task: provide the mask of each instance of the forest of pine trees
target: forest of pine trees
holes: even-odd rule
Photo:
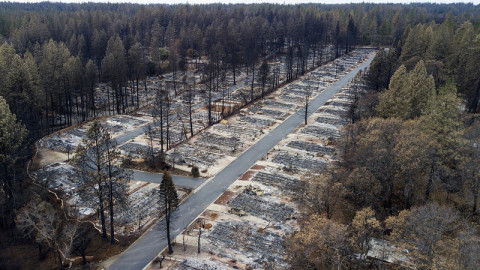
[[[94,89],[96,82],[105,82],[111,87],[112,111],[123,114],[127,107],[138,106],[138,100],[130,97],[138,94],[127,92],[126,87],[130,81],[135,81],[136,85],[148,76],[185,70],[187,60],[197,59],[204,56],[216,63],[222,63],[222,68],[235,69],[241,65],[249,66],[262,63],[258,60],[274,53],[291,52],[303,54],[328,44],[333,44],[337,53],[348,51],[356,45],[368,45],[379,46],[412,40],[422,42],[413,36],[409,39],[402,35],[407,26],[431,22],[442,23],[449,18],[448,25],[441,28],[443,36],[435,41],[436,53],[442,55],[441,50],[448,49],[441,42],[453,35],[451,27],[478,19],[477,8],[469,4],[449,5],[418,4],[414,6],[368,4],[333,6],[311,5],[290,6],[272,5],[159,5],[147,6],[124,4],[61,4],[45,3],[35,4],[1,3],[0,8],[0,44],[4,44],[1,48],[0,70],[4,75],[0,81],[0,92],[11,108],[36,138],[58,129],[95,116]],[[412,31],[424,38],[423,29],[412,28]],[[402,58],[419,52],[407,49]],[[168,66],[161,65],[168,60]],[[22,89],[19,93],[13,89]]]

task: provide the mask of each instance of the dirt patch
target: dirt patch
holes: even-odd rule
[[[212,221],[214,220],[219,216],[218,213],[214,212],[212,212],[211,214],[210,212],[210,217]]]
[[[245,181],[250,179],[254,173],[257,173],[254,171],[250,171],[250,170],[248,171],[242,175],[242,177],[238,180],[242,180]]]
[[[65,162],[68,158],[68,154],[55,151],[45,148],[38,148],[38,152],[35,161],[38,165],[40,167],[42,167],[50,164],[53,163]],[[70,152],[70,158],[72,158],[73,154],[73,149],[71,154]]]
[[[231,198],[234,194],[232,191],[227,190],[213,203],[221,205],[226,205],[227,203]]]
[[[255,165],[251,167],[251,170],[262,170],[266,167],[265,166],[257,165]]]

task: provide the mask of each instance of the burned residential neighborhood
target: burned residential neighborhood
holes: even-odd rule
[[[0,269],[434,269],[480,269],[480,165],[480,8],[477,3],[331,4],[314,3],[234,4],[36,3],[0,2],[0,128],[1,200]]]

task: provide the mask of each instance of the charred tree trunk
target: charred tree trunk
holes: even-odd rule
[[[166,199],[165,198],[166,216],[166,224],[167,236],[168,250],[169,254],[172,254],[173,252],[172,243],[171,245],[170,227],[170,217],[171,213],[170,202]]]
[[[189,99],[189,118],[190,134],[192,138],[194,135],[193,127],[192,110],[192,106],[193,100],[192,91],[190,88]]]
[[[253,102],[254,98],[254,88],[255,72],[255,65],[253,61],[252,66],[252,74],[251,91],[251,95],[250,102]]]
[[[198,247],[197,251],[199,255],[201,251],[201,239],[202,229],[202,225],[199,226],[198,241]]]
[[[102,234],[102,238],[106,240],[108,239],[107,234],[106,226],[105,222],[106,222],[104,210],[104,204],[102,190],[102,188],[99,184],[99,194],[100,192],[99,199],[99,208],[101,220]]]
[[[233,63],[232,68],[233,66],[233,85],[236,85],[236,62],[234,59]]]
[[[209,81],[208,98],[208,121],[210,127],[213,124],[212,119],[212,85],[212,76],[210,75]]]
[[[110,175],[109,186],[109,202],[110,220],[110,235],[111,233],[110,239],[110,243],[113,244],[115,243],[114,228],[114,214],[113,195],[113,183]]]

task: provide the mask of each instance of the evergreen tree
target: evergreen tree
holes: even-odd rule
[[[170,230],[171,214],[172,212],[178,204],[178,196],[170,174],[167,172],[165,172],[162,177],[162,181],[160,185],[160,192],[161,202],[163,199],[163,209],[162,214],[165,214],[166,226],[167,239],[168,247],[168,251],[170,254],[173,253],[171,242]]]
[[[395,73],[392,78],[389,85],[389,89],[379,95],[379,103],[377,107],[377,110],[382,117],[397,117],[405,120],[420,117],[427,106],[428,100],[434,97],[435,93],[435,84],[432,76],[427,74],[425,66],[423,61],[419,61],[415,67],[411,72],[407,73],[405,66],[402,65]]]
[[[2,222],[3,226],[9,227],[13,225],[14,220],[15,198],[17,194],[17,188],[20,183],[21,178],[16,178],[22,174],[19,172],[19,163],[25,153],[25,141],[27,137],[27,131],[21,123],[17,121],[16,116],[10,112],[9,107],[5,99],[0,96],[0,179],[5,199],[5,208]]]

